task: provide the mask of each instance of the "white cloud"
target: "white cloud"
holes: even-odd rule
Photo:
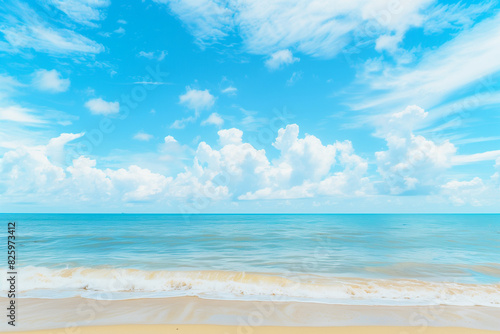
[[[481,178],[476,177],[469,181],[455,181],[457,180],[450,181],[442,186],[443,194],[448,197],[453,204],[457,206],[461,206],[469,203],[474,206],[480,206],[484,204],[484,194],[488,189]]]
[[[153,137],[152,135],[141,131],[137,133],[133,136],[133,139],[141,141],[148,141],[152,139]]]
[[[34,113],[31,109],[24,108],[17,105],[12,105],[5,107],[0,107],[0,120],[5,121],[9,121],[30,124],[34,125],[35,124],[42,124],[47,122],[41,118]]]
[[[34,76],[33,83],[37,89],[54,93],[63,92],[67,91],[70,85],[70,80],[66,78],[65,80],[62,76],[56,69],[50,70],[41,69],[34,72]]]
[[[219,136],[219,141],[220,145],[224,146],[231,145],[238,145],[242,144],[242,139],[243,133],[241,130],[234,128],[230,128],[232,129],[224,129],[217,132]]]
[[[115,30],[114,29],[114,33],[122,35],[125,34],[126,30],[122,27],[121,26]]]
[[[220,115],[216,113],[212,113],[208,118],[201,123],[201,125],[206,125],[211,124],[219,127],[223,125],[224,121]]]
[[[305,198],[320,196],[364,196],[373,192],[372,185],[366,174],[368,167],[367,162],[355,154],[350,141],[340,142],[324,146],[316,136],[306,135],[303,139],[298,137],[299,129],[295,123],[279,130],[274,146],[280,150],[280,157],[271,164],[265,176],[265,186],[253,192],[246,192],[237,198],[244,200],[269,199],[282,199]]]
[[[310,135],[306,135],[304,139],[298,139],[299,128],[296,124],[292,124],[278,131],[278,135],[273,146],[280,150],[281,154],[279,161],[280,166],[287,165],[292,172],[290,176],[290,180],[293,185],[302,183],[304,179],[308,179],[312,181],[318,181],[328,174],[335,162],[336,154],[336,147],[332,145],[323,146],[321,142],[317,137]]]
[[[500,150],[493,150],[495,151],[491,151],[473,154],[467,155],[458,155],[453,158],[453,164],[455,165],[459,165],[483,161],[496,160],[499,156],[500,158]]]
[[[488,10],[489,5],[450,5],[443,11],[443,6],[431,0],[425,0],[398,2],[388,2],[384,0],[365,0],[343,1],[321,0],[312,1],[306,0],[294,0],[286,2],[259,0],[231,0],[224,2],[216,0],[195,0],[179,1],[156,0],[156,2],[168,3],[170,10],[181,19],[202,46],[214,43],[234,34],[239,34],[245,50],[254,54],[269,55],[276,51],[291,48],[302,53],[319,57],[333,57],[350,44],[366,44],[376,46],[380,51],[397,49],[399,43],[411,27],[426,27],[427,22],[433,30],[448,28],[460,28],[469,24],[463,17],[475,16]]]
[[[8,97],[13,93],[16,92],[16,88],[19,87],[24,86],[17,79],[13,77],[8,75],[0,74],[0,100],[4,99]]]
[[[99,115],[108,115],[115,114],[119,112],[119,103],[118,101],[114,102],[108,102],[104,100],[101,98],[95,98],[90,100],[85,103],[85,107],[86,107],[90,110],[92,114]]]
[[[393,65],[386,63],[380,65],[379,70],[360,77],[361,84],[368,83],[370,92],[375,91],[376,93],[362,93],[366,98],[352,105],[356,109],[391,107],[401,107],[405,105],[417,103],[427,109],[440,103],[452,93],[477,81],[477,87],[473,87],[472,94],[476,93],[480,88],[490,89],[495,85],[486,81],[478,82],[482,78],[500,71],[500,50],[490,46],[500,44],[500,13],[479,23],[478,23],[469,30],[464,30],[453,39],[445,43],[438,48],[425,52],[418,63],[410,66]]]
[[[238,92],[236,91],[238,91],[236,87],[230,86],[229,86],[225,88],[221,91],[223,94],[234,95]]]
[[[152,51],[148,52],[142,51],[139,52],[139,56],[142,57],[149,59],[154,59],[158,61],[162,61],[168,54],[169,53],[165,50],[160,50],[162,51]]]
[[[406,192],[427,193],[438,185],[438,177],[447,169],[451,167],[456,150],[455,146],[448,141],[438,144],[420,135],[415,135],[412,130],[416,123],[426,117],[427,113],[421,108],[417,106],[408,106],[405,110],[392,114],[384,121],[385,125],[377,134],[384,137],[387,143],[388,150],[375,153],[379,173],[382,177],[389,193],[398,195]]]
[[[287,49],[283,50],[282,50],[274,52],[265,62],[266,67],[271,70],[276,70],[299,61],[300,59],[296,57],[294,57],[291,51]]]
[[[91,26],[96,26],[93,21],[99,21],[105,19],[106,16],[102,9],[107,7],[111,4],[109,0],[49,0],[50,5],[51,4],[63,12],[70,18],[74,21],[83,24]]]
[[[316,137],[308,135],[304,138],[298,138],[298,126],[292,125],[280,131],[276,143],[281,153],[280,158],[272,162],[268,160],[265,150],[259,150],[243,140],[243,131],[233,128],[218,131],[220,149],[213,148],[204,142],[199,143],[190,166],[185,167],[183,172],[170,176],[159,174],[138,166],[114,169],[97,167],[97,161],[83,156],[76,158],[66,169],[61,166],[65,156],[64,148],[67,143],[83,136],[83,134],[65,134],[53,139],[46,146],[20,147],[9,151],[0,158],[0,187],[9,191],[0,194],[0,198],[31,200],[42,204],[49,199],[53,202],[84,201],[101,205],[105,203],[157,202],[174,198],[186,200],[198,198],[212,200],[234,199],[299,198],[315,196],[363,196],[369,189],[369,180],[363,175],[366,170],[366,162],[354,154],[350,143],[346,142],[323,146]],[[161,160],[171,155],[179,156],[186,149],[169,134],[160,148]],[[301,159],[311,159],[300,164],[294,164]],[[338,170],[332,168],[337,164]]]
[[[155,2],[168,4],[170,10],[177,15],[188,24],[189,29],[196,39],[197,43],[202,46],[209,44],[226,37],[232,26],[232,11],[224,4],[209,0],[154,0]]]
[[[273,161],[269,159],[264,149],[257,149],[244,140],[243,132],[235,128],[218,130],[218,146],[211,146],[201,141],[181,173],[163,174],[133,164],[125,168],[101,168],[96,160],[83,156],[74,159],[68,167],[63,167],[65,154],[64,148],[72,141],[82,137],[84,133],[76,134],[66,133],[50,140],[47,145],[33,146],[20,146],[9,150],[0,157],[0,188],[4,190],[0,195],[0,199],[6,203],[29,202],[51,205],[78,201],[108,207],[140,203],[170,203],[178,200],[182,203],[203,203],[215,201],[316,198],[339,198],[366,197],[376,194],[372,177],[367,176],[369,162],[355,153],[352,143],[347,141],[324,144],[317,137],[307,134],[300,136],[297,124],[291,124],[279,130],[273,145],[280,153]],[[497,173],[487,182],[477,177],[467,181],[449,180],[440,187],[439,172],[447,168],[454,147],[450,144],[437,144],[422,137],[416,136],[408,128],[401,130],[400,125],[426,116],[425,112],[414,106],[391,116],[393,131],[387,132],[388,150],[376,159],[388,186],[388,191],[394,194],[407,193],[411,191],[424,193],[427,187],[433,187],[439,195],[456,205],[481,205],[498,203],[500,184]],[[159,148],[157,161],[169,161],[170,157],[186,159],[186,147],[182,145],[171,135],[167,135]],[[495,167],[500,170],[500,157]]]
[[[286,85],[289,86],[293,86],[297,81],[301,80],[302,76],[302,72],[298,71],[300,72],[293,72],[292,76],[287,80]]]
[[[193,89],[188,86],[185,93],[179,96],[179,103],[199,113],[201,111],[209,109],[214,105],[215,101],[215,97],[210,93],[208,89],[203,90]]]
[[[123,20],[124,19],[120,19],[116,21],[118,22],[117,23],[125,25],[126,23],[127,25],[127,21]]]
[[[43,20],[34,10],[24,3],[16,2],[15,5],[8,5],[9,15],[9,19],[8,23],[1,26],[0,31],[11,48],[4,51],[13,52],[19,52],[20,49],[32,49],[39,52],[44,52],[55,55],[62,55],[69,56],[74,55],[97,54],[104,50],[103,46],[79,34],[72,30],[56,28]]]
[[[165,137],[164,140],[165,144],[176,143],[177,143],[177,141],[173,136],[169,135]]]
[[[74,140],[82,137],[84,134],[83,132],[78,134],[68,133],[62,133],[59,137],[53,138],[48,143],[45,148],[46,155],[52,162],[60,165],[64,164],[64,149],[65,145]]]
[[[195,121],[197,118],[196,118],[192,116],[178,120],[176,120],[171,124],[170,128],[177,129],[184,129],[187,124],[187,123],[191,123]]]
[[[13,150],[6,152],[0,159],[0,172],[2,176],[0,179],[0,187],[4,187],[5,191],[1,196],[6,200],[28,201],[33,200],[40,202],[49,202],[60,200],[69,189],[66,188],[64,183],[66,176],[64,169],[56,164],[57,160],[63,160],[63,148],[66,143],[82,136],[84,134],[62,134],[57,138],[52,139],[47,146],[35,146],[31,147],[21,146]],[[50,193],[50,198],[45,196]]]

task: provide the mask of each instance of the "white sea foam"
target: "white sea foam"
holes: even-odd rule
[[[287,278],[276,275],[239,272],[213,271],[146,271],[131,269],[99,269],[95,268],[51,269],[39,267],[25,267],[20,270],[18,289],[23,297],[62,298],[73,296],[79,296],[96,299],[119,299],[182,296],[196,296],[213,299],[241,299],[286,301],[290,300],[345,304],[386,305],[434,305],[438,304],[471,306],[476,305],[495,307],[500,307],[500,284],[464,284],[448,282],[430,282],[396,279],[380,280],[335,278],[319,277]],[[0,275],[5,276],[5,270],[1,270]]]

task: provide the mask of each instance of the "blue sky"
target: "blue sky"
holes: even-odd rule
[[[0,194],[3,212],[476,212],[500,212],[500,86],[500,16],[497,2],[375,1],[219,1],[213,0],[157,1],[54,0],[4,3],[0,20]]]

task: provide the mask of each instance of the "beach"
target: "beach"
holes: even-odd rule
[[[148,324],[148,332],[223,333],[373,333],[463,333],[500,330],[500,266],[497,262],[500,225],[497,215],[197,215],[189,217],[176,215],[19,215],[17,226],[18,261],[16,291],[16,331],[48,330],[54,332],[76,327],[80,333],[123,332],[141,331]],[[2,283],[1,305],[8,305],[7,284]],[[11,331],[12,327],[5,322],[0,325],[1,332]],[[7,270],[1,269],[0,275],[7,276]]]
[[[196,334],[200,333],[213,334],[242,333],[238,331],[238,328],[233,326],[201,325],[121,325],[117,326],[109,326],[87,327],[78,328],[78,333],[85,334],[136,334],[143,333],[158,334],[173,333]],[[363,327],[359,326],[347,327],[269,327],[264,326],[255,328],[249,333],[262,334],[324,334],[328,333],[341,334],[411,334],[423,333],[414,327],[387,327],[377,326]],[[430,327],[425,329],[425,333],[432,334],[489,334],[500,333],[500,331],[494,331],[452,327]],[[17,333],[58,334],[68,333],[64,328],[57,330],[44,330],[25,332],[14,332]]]
[[[159,325],[151,328],[171,328],[170,325],[178,325],[186,329],[201,328],[195,326],[202,325],[213,329],[215,334],[219,328],[225,329],[223,333],[249,333],[270,330],[269,328],[284,328],[295,327],[300,329],[315,328],[319,333],[327,328],[337,331],[349,333],[349,328],[366,327],[411,328],[410,333],[421,333],[431,328],[466,328],[470,331],[475,330],[498,330],[499,309],[491,307],[466,307],[437,305],[431,306],[386,306],[340,305],[303,302],[217,300],[196,297],[146,298],[119,300],[99,300],[76,297],[72,298],[44,299],[23,298],[18,299],[18,315],[16,331],[48,330],[70,328],[111,328],[123,325]],[[12,327],[3,322],[0,326],[2,332],[11,331]],[[7,299],[1,298],[2,305],[6,305]]]

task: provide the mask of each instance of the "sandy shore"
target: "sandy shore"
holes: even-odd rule
[[[480,330],[486,330],[500,332],[500,308],[483,307],[447,306],[440,305],[428,306],[392,306],[338,305],[304,302],[212,300],[193,297],[148,298],[121,300],[102,300],[74,297],[57,299],[21,298],[17,300],[16,327],[9,326],[6,322],[0,322],[0,332],[26,332],[78,334],[85,333],[160,333],[233,333],[238,334],[271,333],[394,333],[400,334],[411,333],[489,333]],[[0,305],[7,305],[8,300],[0,297]],[[147,331],[143,331],[144,323],[149,325]]]
[[[474,329],[453,327],[428,327],[424,329],[417,327],[383,326],[360,326],[338,327],[312,327],[260,326],[243,329],[237,326],[207,325],[119,325],[115,326],[95,326],[75,328],[65,328],[54,330],[47,330],[16,332],[11,333],[63,334],[73,333],[86,334],[140,334],[144,333],[155,334],[175,333],[194,334],[228,334],[232,333],[239,334],[322,334],[328,333],[341,334],[418,334],[487,334],[500,333],[500,330],[496,331]]]

